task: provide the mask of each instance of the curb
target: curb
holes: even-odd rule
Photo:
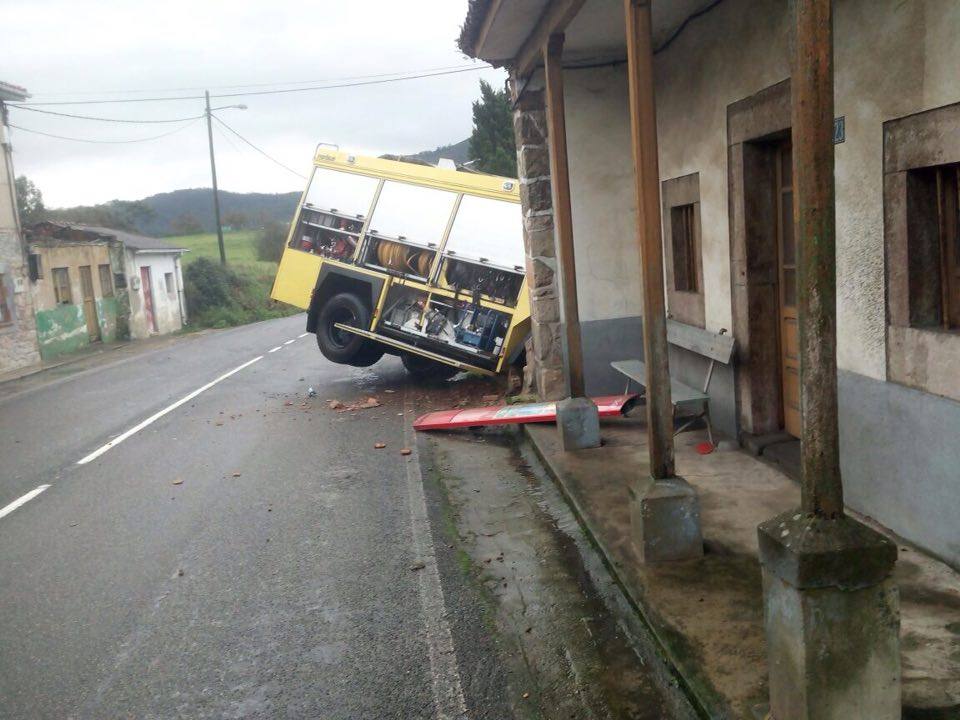
[[[656,645],[657,652],[698,716],[705,720],[730,717],[729,709],[721,707],[696,691],[694,684],[689,681],[683,673],[672,649],[655,626],[641,600],[632,593],[602,541],[594,532],[587,521],[586,516],[576,499],[568,490],[559,474],[554,469],[543,451],[524,426],[522,441],[529,445],[542,464],[545,470],[567,503],[589,541],[599,553],[601,560]]]

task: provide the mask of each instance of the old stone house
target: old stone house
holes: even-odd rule
[[[839,0],[835,1],[838,379],[843,472],[847,504],[960,566],[960,505],[956,482],[960,448],[953,438],[960,423],[960,238],[957,215],[960,144],[960,4],[947,0]],[[654,75],[667,312],[678,323],[737,338],[735,362],[716,368],[710,391],[714,423],[730,437],[761,448],[767,439],[799,434],[796,347],[796,249],[792,238],[790,4],[780,0],[663,1],[653,2]],[[460,46],[468,54],[511,69],[534,320],[532,371],[544,396],[561,397],[565,392],[556,258],[554,249],[544,79],[537,32],[563,14],[562,83],[578,305],[587,392],[597,394],[623,391],[623,379],[610,368],[610,361],[642,357],[642,319],[623,6],[620,0],[504,2],[474,1],[463,29]],[[670,375],[697,386],[703,380],[707,359],[671,344]]]
[[[26,89],[0,81],[0,374],[39,362],[38,346],[34,323],[33,303],[27,278],[26,259],[16,201],[15,178],[5,102],[25,100],[28,96]]]
[[[180,254],[185,251],[161,240],[109,228],[62,222],[45,221],[31,226],[27,232],[40,352],[45,360],[75,351],[95,342],[129,338],[139,339],[180,330],[185,320]]]

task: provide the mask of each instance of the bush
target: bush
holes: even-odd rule
[[[268,221],[258,232],[256,242],[257,258],[262,261],[279,262],[282,255],[289,230],[289,225],[276,221]]]
[[[299,311],[295,308],[273,301],[269,297],[273,276],[248,268],[237,269],[222,265],[210,258],[200,257],[184,268],[184,288],[191,325],[218,328],[233,326],[289,315]]]

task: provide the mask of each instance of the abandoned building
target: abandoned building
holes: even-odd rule
[[[23,243],[17,205],[11,144],[7,122],[7,101],[22,101],[30,96],[24,88],[0,81],[0,172],[0,374],[39,362],[37,339],[34,323],[33,302],[28,283],[26,254]]]
[[[30,271],[36,309],[36,324],[41,356],[49,359],[81,349],[91,343],[131,338],[137,339],[178,331],[185,321],[185,316],[180,256],[184,251],[160,240],[114,229],[45,220],[27,229]]]
[[[673,484],[672,399],[708,395],[713,430],[754,453],[776,455],[802,480],[803,508],[780,524],[787,538],[791,523],[821,523],[826,537],[839,538],[841,524],[862,540],[841,565],[863,567],[876,559],[874,606],[897,618],[889,576],[896,548],[844,514],[844,507],[881,525],[955,568],[960,568],[959,446],[954,439],[960,423],[960,85],[960,4],[946,0],[711,0],[471,0],[459,41],[464,53],[510,71],[533,323],[526,376],[543,398],[562,399],[622,392],[628,377],[647,384],[650,484],[635,492],[634,542],[644,546],[663,498],[690,523],[686,558],[700,549],[695,486]],[[875,673],[842,663],[833,642],[783,609],[816,607],[806,581],[784,571],[786,557],[806,568],[804,552],[779,541],[765,522],[760,531],[772,716],[782,720],[803,717],[900,718],[899,660],[889,624],[864,641]],[[561,445],[566,449],[596,447],[583,404],[569,407],[579,438],[567,437],[561,406]],[[814,652],[836,664],[834,686],[825,686],[804,659]],[[855,626],[877,628],[852,610],[832,631],[857,645]],[[845,592],[837,578],[819,578],[852,608],[866,596]],[[838,698],[840,677],[863,696]],[[821,714],[805,714],[813,697],[820,700]]]

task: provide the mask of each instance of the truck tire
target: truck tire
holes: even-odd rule
[[[370,312],[362,300],[352,293],[346,292],[334,296],[324,303],[318,316],[316,334],[318,347],[323,355],[330,361],[341,364],[351,364],[356,360],[361,358],[369,343],[362,337],[334,327],[338,323],[365,329],[369,327],[370,319]]]
[[[450,379],[460,372],[458,368],[411,353],[405,352],[400,355],[403,366],[412,377],[418,381],[433,380],[440,381]]]
[[[379,343],[367,340],[360,350],[349,363],[353,367],[368,367],[373,365],[379,361],[385,353],[384,347]]]

